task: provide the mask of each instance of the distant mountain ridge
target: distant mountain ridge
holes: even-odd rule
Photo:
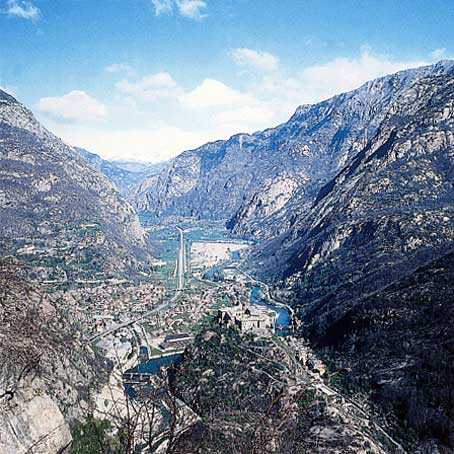
[[[428,75],[445,73],[453,64],[449,60],[435,65],[408,70],[374,80],[353,91],[339,95],[317,104],[300,106],[287,123],[255,134],[238,134],[228,140],[209,143],[195,150],[185,152],[178,156],[158,175],[146,179],[134,190],[130,200],[140,210],[146,211],[157,217],[180,215],[211,219],[227,219],[228,228],[239,235],[273,236],[291,224],[292,220],[310,207],[320,187],[351,161],[376,132],[394,100],[417,80]]]
[[[97,276],[125,276],[135,272],[142,267],[142,259],[149,257],[145,234],[132,207],[120,197],[108,179],[80,156],[78,152],[48,131],[37,121],[29,110],[5,92],[0,91],[0,254],[5,255],[15,255],[30,264],[37,279],[64,281],[81,278],[92,279]]]
[[[157,174],[167,163],[161,163],[155,164],[130,161],[117,161],[104,159],[96,154],[79,147],[74,147],[80,154],[96,168],[109,178],[121,194],[127,197],[130,191],[146,177]]]

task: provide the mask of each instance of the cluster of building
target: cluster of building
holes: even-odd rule
[[[186,292],[181,295],[175,304],[170,305],[162,309],[159,313],[147,319],[145,323],[148,332],[152,333],[156,336],[162,336],[172,333],[185,332],[190,331],[206,317],[216,316],[217,306],[223,301],[229,301],[228,291],[222,287],[207,287],[205,288],[200,288],[195,292]]]
[[[77,275],[79,279],[103,281],[107,279],[105,272],[96,265],[90,263],[90,252],[94,245],[103,244],[107,239],[98,224],[61,224],[57,230],[54,224],[45,221],[40,224],[39,229],[42,234],[46,234],[44,238],[28,237],[23,237],[15,241],[15,248],[14,255],[26,261],[36,277],[36,281],[45,284],[54,285],[65,284],[68,280],[68,276]]]
[[[149,283],[140,285],[99,285],[95,287],[87,287],[66,292],[64,296],[68,303],[75,303],[80,312],[84,315],[81,321],[88,335],[92,335],[103,331],[115,325],[119,325],[125,323],[129,320],[139,317],[155,308],[157,304],[161,301],[165,293],[165,287]]]

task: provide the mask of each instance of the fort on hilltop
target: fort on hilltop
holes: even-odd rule
[[[237,329],[242,333],[251,333],[263,336],[269,336],[275,333],[275,327],[278,314],[273,310],[263,307],[259,307],[251,305],[246,305],[242,304],[237,306],[221,308],[218,312],[218,321],[221,326],[230,327]]]

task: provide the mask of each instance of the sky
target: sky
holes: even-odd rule
[[[355,88],[368,80],[407,68],[430,64],[454,55],[454,2],[450,0],[207,0],[0,0],[0,87],[13,95],[30,108],[44,125],[71,145],[81,146],[106,158],[160,162],[212,140],[225,139],[236,133],[257,131],[285,122],[300,104],[313,103]]]

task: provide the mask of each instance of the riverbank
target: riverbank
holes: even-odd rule
[[[273,304],[279,307],[284,307],[288,310],[291,315],[293,322],[294,312],[292,307],[286,303],[278,299],[272,293],[269,285],[266,283],[255,278],[248,273],[242,270],[237,266],[235,268],[238,272],[244,276],[252,283],[256,284],[257,286],[265,288],[267,295],[268,299],[273,302]]]
[[[264,299],[261,295],[261,288],[256,284],[252,289],[250,300],[253,305],[262,306],[266,307],[272,310],[277,313],[277,317],[275,322],[277,333],[287,333],[291,329],[292,325],[292,316],[285,306],[272,303],[268,299]]]

